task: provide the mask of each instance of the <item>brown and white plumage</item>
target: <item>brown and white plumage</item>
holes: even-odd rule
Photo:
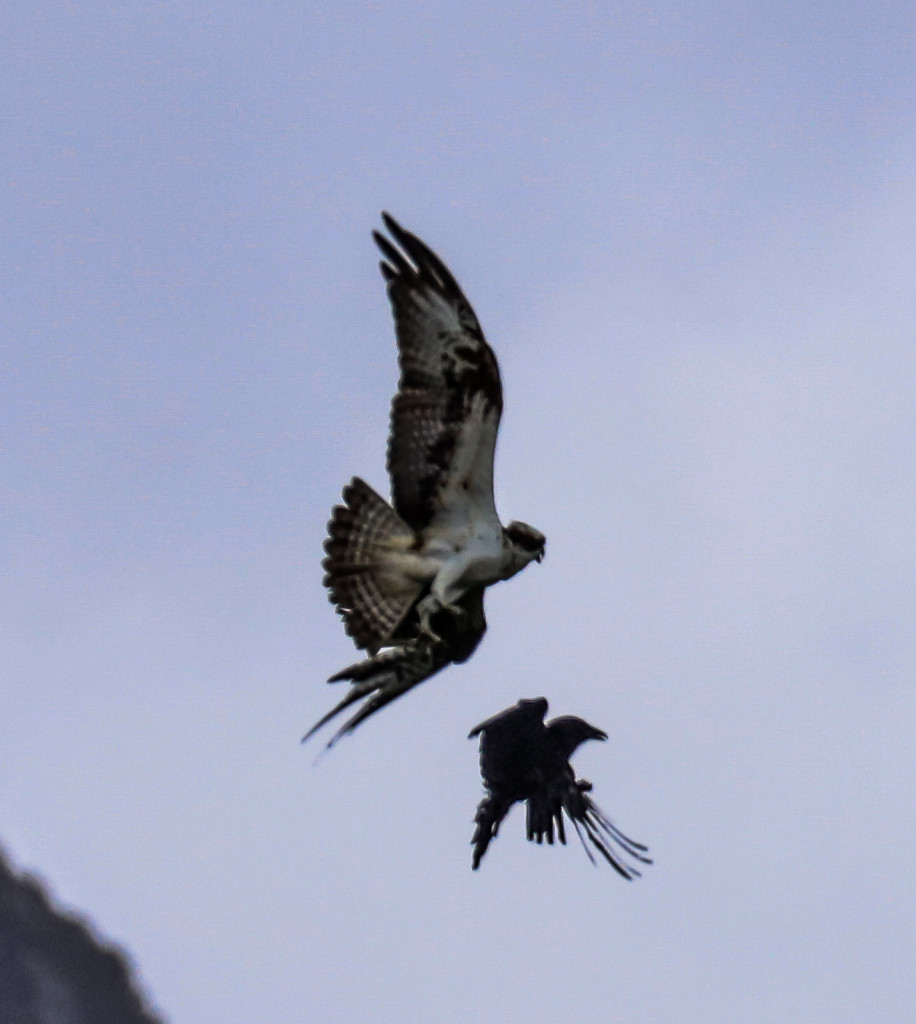
[[[458,602],[461,614],[457,615],[446,609],[433,614],[434,633],[419,631],[403,643],[384,648],[379,652],[336,673],[328,682],[348,681],[352,684],[345,697],[317,722],[303,737],[303,742],[348,707],[365,698],[365,702],[334,734],[326,746],[331,747],[343,736],[351,732],[370,716],[408,690],[431,677],[449,665],[463,663],[471,656],[485,633],[486,627],[483,605],[483,588],[477,588],[464,595]]]
[[[386,279],[395,322],[400,372],[398,391],[393,400],[387,462],[395,510],[417,532],[450,531],[484,517],[498,523],[493,492],[493,465],[498,426],[503,406],[499,368],[495,355],[487,343],[474,312],[451,273],[432,251],[385,213],[382,218],[400,250],[378,231],[372,235],[386,259],[379,264]]]
[[[480,735],[480,767],[486,793],[476,812],[472,867],[476,870],[505,817],[515,802],[525,802],[527,807],[527,839],[553,845],[555,833],[561,844],[566,842],[564,813],[572,823],[590,860],[595,861],[583,834],[606,861],[623,877],[629,880],[641,874],[626,858],[650,865],[647,848],[624,835],[590,798],[591,783],[576,777],[569,760],[579,745],[589,739],[606,740],[607,734],[574,715],[558,717],[545,724],[548,702],[541,697],[520,700],[517,704],[485,721],[470,732],[469,739]]]
[[[475,314],[450,271],[425,244],[383,213],[389,236],[374,232],[395,321],[400,378],[392,404],[387,459],[393,502],[391,506],[358,477],[343,490],[344,503],[334,508],[325,545],[324,582],[350,636],[370,657],[331,678],[351,680],[354,689],[322,723],[363,695],[374,710],[453,661],[465,660],[484,633],[483,590],[544,556],[545,537],[520,521],[503,528],[496,511],[493,488],[494,453],[503,402],[498,361],[485,339]],[[373,712],[362,710],[359,722]]]

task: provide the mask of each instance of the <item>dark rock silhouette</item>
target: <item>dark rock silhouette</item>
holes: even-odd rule
[[[137,990],[126,955],[100,939],[86,920],[55,906],[41,881],[14,870],[0,847],[0,1023],[5,1024],[164,1024],[163,1019],[149,1010]]]

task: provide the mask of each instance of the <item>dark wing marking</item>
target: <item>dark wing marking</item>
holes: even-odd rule
[[[348,681],[352,684],[346,696],[303,736],[302,743],[353,703],[366,698],[361,708],[339,728],[328,743],[327,748],[331,747],[343,736],[354,731],[366,719],[401,695],[453,663],[462,663],[469,658],[487,631],[483,603],[484,589],[480,588],[468,592],[457,602],[461,610],[460,616],[443,609],[433,616],[432,623],[436,638],[424,633],[401,645],[384,649],[379,654],[347,667],[329,678],[329,682]]]
[[[387,461],[394,506],[400,516],[417,532],[424,530],[447,506],[450,519],[468,519],[477,511],[496,515],[493,497],[493,457],[503,400],[497,359],[485,339],[474,311],[447,267],[422,241],[402,228],[392,217],[383,213],[383,220],[395,244],[377,231],[373,236],[385,259],[381,263],[395,320],[400,372],[398,391],[393,400]]]

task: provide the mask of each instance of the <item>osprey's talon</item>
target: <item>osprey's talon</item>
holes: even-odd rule
[[[433,594],[429,594],[420,601],[417,607],[420,623],[420,632],[435,642],[446,642],[432,626],[433,617],[445,613],[449,615],[460,625],[467,619],[467,612],[459,605],[441,600]]]
[[[419,628],[421,634],[426,636],[434,642],[442,642],[442,639],[432,626],[431,619],[443,606],[442,602],[432,594],[429,594],[418,603],[418,612],[420,624]]]

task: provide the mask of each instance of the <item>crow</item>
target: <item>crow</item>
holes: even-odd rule
[[[642,873],[626,861],[619,851],[642,864],[651,864],[647,847],[630,839],[620,831],[591,799],[592,783],[576,777],[569,759],[579,745],[588,739],[607,740],[607,733],[574,716],[557,717],[544,724],[549,702],[542,697],[520,700],[516,705],[486,720],[471,731],[468,738],[480,735],[480,768],[486,794],[476,811],[472,868],[477,869],[492,839],[496,837],[500,825],[514,803],[524,801],[527,805],[527,839],[554,844],[554,833],[565,844],[564,812],[572,822],[590,860],[597,863],[585,840],[585,835],[601,855],[621,876],[630,881]]]

